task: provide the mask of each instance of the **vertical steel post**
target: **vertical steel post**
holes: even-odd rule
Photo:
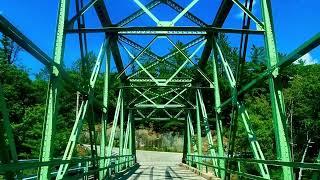
[[[185,116],[184,127],[184,139],[183,148],[183,152],[182,163],[186,163],[185,164],[187,163],[187,158],[188,152],[187,147],[188,149],[188,132],[189,134],[188,129],[187,116]]]
[[[191,155],[191,132],[189,119],[190,115],[190,111],[188,111],[187,114],[187,119],[186,117],[187,125],[187,133],[186,131],[187,135],[187,164],[190,165],[191,165],[190,160],[190,156],[188,155]]]
[[[124,142],[124,115],[125,117],[124,112],[124,91],[122,97],[121,101],[120,118],[120,129],[119,146],[119,153],[120,159],[119,157],[119,162],[121,165],[119,167],[120,170],[122,170],[122,164],[123,158],[121,157],[124,153],[123,154],[124,148],[123,150]]]
[[[101,67],[101,63],[105,54],[106,42],[105,40],[100,49],[99,55],[98,56],[92,73],[90,79],[89,89],[88,94],[88,98],[82,100],[78,114],[75,121],[74,125],[65,150],[63,155],[62,160],[69,160],[71,159],[78,139],[81,131],[82,129],[83,122],[89,105],[92,104],[93,88],[94,90],[95,83]],[[69,163],[65,163],[60,165],[56,178],[57,179],[62,179],[67,171],[69,167]]]
[[[244,105],[235,98],[236,101],[235,101],[233,106],[236,105],[232,110],[233,112],[232,122],[234,121],[236,124],[237,120],[238,112],[240,112],[241,118],[245,126],[246,131],[248,136],[248,139],[250,143],[250,146],[253,152],[254,157],[259,160],[263,160],[265,159],[260,147],[260,146],[255,136],[255,134],[250,125],[249,120],[249,116],[245,109]],[[218,52],[221,58],[221,60],[228,78],[229,83],[232,90],[232,91],[236,89],[235,85],[236,83],[234,76],[228,63],[224,58],[221,49],[217,43],[215,41],[215,46],[217,47],[213,50],[218,51]],[[230,137],[233,137],[229,140],[233,142],[229,142],[228,157],[233,157],[234,146],[234,142],[237,128],[234,129],[230,128]],[[260,172],[263,177],[269,179],[270,177],[267,165],[265,164],[258,163],[259,169]],[[231,167],[230,161],[227,161],[227,168]],[[228,176],[228,172],[227,175],[225,176]]]
[[[202,156],[202,147],[201,126],[200,108],[199,104],[199,100],[197,95],[197,91],[196,94],[196,119],[197,131],[197,135],[198,151],[198,155],[201,156]],[[201,170],[202,170],[202,166],[201,164],[197,164],[198,169]],[[198,162],[202,163],[202,159],[200,156],[198,159]]]
[[[135,125],[134,114],[132,110],[129,110],[130,117],[131,121],[131,139],[132,137],[131,143],[132,141],[131,145],[132,143],[131,147],[132,145],[131,150],[131,154],[132,154],[134,159],[133,163],[136,163],[136,147],[135,132]]]
[[[193,125],[192,124],[190,111],[189,110],[187,121],[188,119],[189,127],[190,131],[191,141],[193,148],[194,153],[192,154],[197,155],[198,155],[198,150],[196,141],[194,131]],[[198,157],[194,158],[197,160],[198,160]],[[192,162],[191,166],[193,164]],[[191,154],[191,151],[190,152]]]
[[[124,168],[127,168],[129,166],[128,161],[130,159],[126,156],[129,155],[128,151],[129,137],[131,129],[130,125],[131,127],[130,117],[128,116],[127,120],[127,124],[125,134],[124,140],[123,151],[123,155],[125,155],[126,157],[123,158],[124,166]]]
[[[132,112],[133,111],[129,110],[128,117],[130,125],[129,141],[129,143],[128,141],[129,145],[127,153],[129,155],[131,155],[129,159],[130,163],[129,161],[129,166],[132,166],[133,164],[132,151],[133,139],[132,135],[133,137],[132,128],[133,130],[132,125],[132,120],[133,122],[132,116]]]
[[[285,107],[282,91],[281,83],[279,80],[279,68],[276,68],[272,73],[272,74],[269,78],[269,84],[271,103],[275,134],[276,141],[277,157],[279,160],[288,162],[292,161],[291,158],[291,153],[288,139],[287,135],[287,131]],[[279,60],[277,52],[275,39],[273,25],[271,6],[270,0],[261,0],[262,15],[264,23],[265,29],[265,34],[264,38],[266,51],[267,55],[267,63],[268,69],[275,65],[279,62]],[[283,166],[283,179],[290,180],[294,179],[293,169],[291,167],[287,167]]]
[[[110,64],[110,58],[111,56],[109,40],[107,40],[106,43],[107,43],[106,50],[106,59],[105,66],[104,81],[103,100],[103,105],[101,123],[101,133],[100,152],[100,157],[102,158],[100,161],[99,168],[102,169],[105,167],[106,150],[107,132],[108,109],[109,91],[109,84]],[[100,180],[104,179],[105,175],[106,175],[104,169],[103,171],[99,171],[99,178]]]
[[[208,121],[208,117],[206,112],[205,105],[203,101],[202,95],[200,90],[198,88],[197,93],[199,102],[202,114],[202,117],[205,131],[208,142],[208,149],[212,157],[217,157],[216,152],[213,146],[213,140],[211,132]],[[217,167],[218,165],[217,159],[212,159],[213,166]],[[217,176],[219,176],[219,170],[216,168],[214,168],[214,174]]]
[[[129,137],[129,143],[128,141],[129,145],[127,154],[130,155],[129,160],[128,158],[129,162],[128,165],[131,166],[133,165],[132,150],[132,139],[133,141],[132,134],[133,136],[132,131],[132,120],[130,112],[128,113],[128,117],[130,124],[130,128],[129,126],[130,130]]]
[[[217,139],[218,151],[218,155],[219,157],[223,157],[225,156],[223,142],[223,130],[222,126],[221,115],[220,116],[221,110],[220,106],[221,104],[220,93],[218,77],[217,61],[217,57],[216,53],[213,52],[212,58],[213,72],[214,92],[215,108],[214,106],[216,118],[216,127]],[[219,159],[218,162],[219,167],[225,169],[225,160],[223,159]],[[223,170],[220,170],[219,173],[220,173],[220,177],[221,179],[225,179],[225,173],[227,173]],[[215,45],[211,46],[214,47],[214,46]]]
[[[88,111],[87,116],[88,129],[90,145],[90,151],[92,160],[91,161],[93,170],[94,169],[98,168],[97,165],[98,164],[97,159],[97,148],[96,139],[95,124],[95,117],[93,109],[93,104],[91,103],[88,108],[89,109],[91,109],[91,111]],[[94,179],[98,179],[98,172],[96,172],[92,175],[94,175]]]
[[[117,101],[116,109],[115,110],[114,117],[112,125],[111,133],[110,134],[109,141],[108,143],[106,156],[108,157],[112,155],[112,151],[114,143],[114,139],[117,126],[119,117],[119,115],[121,107],[121,103],[123,96],[122,89],[120,89]],[[105,162],[105,167],[110,165],[111,160],[109,159],[108,158]]]
[[[58,104],[57,99],[59,92],[59,70],[55,66],[48,71],[51,73],[50,76],[48,91],[47,95],[46,110],[45,118],[43,128],[40,155],[39,160],[40,162],[49,161],[52,159],[52,149],[53,151],[52,142],[52,138],[54,134],[57,112],[58,111],[57,104]],[[60,65],[63,61],[64,50],[65,40],[65,25],[67,21],[69,8],[69,0],[60,0],[59,4],[57,24],[55,41],[53,59],[54,63]],[[50,179],[50,166],[43,166],[38,169],[38,179]]]

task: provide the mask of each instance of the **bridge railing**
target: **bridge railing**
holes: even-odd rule
[[[15,179],[23,179],[28,180],[33,179],[37,179],[37,175],[35,173],[39,167],[48,166],[52,169],[51,177],[56,177],[58,170],[59,166],[63,164],[69,164],[71,165],[66,174],[66,177],[71,176],[74,178],[80,178],[87,179],[90,177],[98,176],[99,171],[106,171],[106,176],[110,177],[114,175],[135,165],[136,160],[135,159],[135,155],[119,155],[115,156],[111,156],[102,158],[103,157],[93,158],[86,157],[80,158],[73,158],[70,160],[64,160],[56,158],[50,161],[44,162],[39,162],[39,160],[19,160],[18,162],[10,163],[0,163],[0,176],[9,173],[16,174]],[[96,162],[101,162],[101,160],[107,160],[110,159],[110,165],[102,168],[98,168],[100,165]]]
[[[268,179],[256,174],[251,174],[244,172],[246,171],[241,171],[241,163],[250,164],[262,164],[271,166],[276,167],[291,167],[295,169],[299,169],[312,171],[312,178],[317,177],[319,177],[320,171],[320,163],[292,162],[288,162],[276,160],[259,160],[255,159],[239,158],[219,157],[207,156],[191,155],[187,155],[187,159],[186,160],[188,165],[194,167],[199,167],[199,165],[206,168],[203,170],[207,172],[206,173],[210,172],[210,167],[214,172],[214,169],[227,172],[231,174],[234,174],[244,178],[253,179]],[[230,169],[222,168],[218,166],[214,166],[211,162],[215,159],[216,160],[220,160],[229,161],[235,163],[235,167],[234,169]]]

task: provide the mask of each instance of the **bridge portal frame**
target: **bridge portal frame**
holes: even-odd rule
[[[138,113],[139,109],[148,108],[161,109],[171,116],[166,109],[175,108],[180,108],[185,111],[187,131],[187,151],[186,160],[191,166],[194,162],[200,170],[202,166],[209,166],[214,168],[214,173],[223,179],[229,177],[230,172],[249,177],[268,179],[270,178],[267,165],[282,165],[284,179],[294,179],[293,167],[308,167],[319,170],[318,164],[299,164],[292,162],[286,131],[284,102],[279,77],[279,70],[285,67],[320,44],[320,37],[319,33],[294,51],[281,61],[277,56],[273,26],[270,0],[261,0],[262,22],[252,12],[252,0],[246,0],[244,5],[237,0],[223,0],[211,27],[188,11],[199,0],[194,0],[184,9],[172,0],[154,0],[145,6],[139,0],[134,0],[141,9],[116,24],[112,23],[103,0],[93,0],[84,6],[83,0],[76,0],[76,15],[68,20],[69,8],[69,0],[60,0],[58,13],[56,34],[53,59],[46,54],[0,14],[0,30],[45,65],[50,72],[50,76],[46,107],[46,116],[44,124],[39,162],[30,164],[39,168],[38,173],[39,179],[50,179],[51,174],[50,170],[53,165],[60,165],[56,179],[62,179],[67,171],[69,162],[91,162],[93,168],[100,167],[99,173],[92,173],[97,177],[103,179],[110,173],[109,168],[112,158],[116,160],[117,164],[116,171],[120,171],[123,167],[133,166],[135,161],[134,118],[134,110]],[[258,82],[267,78],[269,82],[270,95],[277,147],[277,161],[271,161],[265,160],[249,123],[249,118],[242,102],[241,95],[251,88]],[[102,45],[93,71],[87,87],[83,87],[72,81],[68,74],[62,69],[65,40],[66,34],[77,33],[79,37],[79,43],[81,58],[87,53],[87,46],[86,37],[88,33],[105,33],[106,39]],[[77,114],[76,119],[64,156],[61,160],[54,162],[52,155],[53,146],[52,141],[55,131],[55,126],[59,93],[63,81],[68,88],[78,91]],[[74,148],[83,124],[87,109],[90,104],[94,104],[101,108],[103,113],[102,119],[101,152],[107,152],[98,156],[96,143],[91,143],[92,157],[88,159],[78,160],[72,159]],[[248,38],[251,34],[264,36],[268,69],[257,78],[245,85],[239,85],[242,67],[245,61]],[[241,159],[234,158],[234,143],[239,114],[245,124],[255,158],[252,162],[258,163],[261,176],[254,176],[232,170],[230,164],[234,161],[245,161]],[[179,73],[186,75],[182,70],[184,66],[179,67],[175,74],[163,82],[153,77],[147,70],[161,63],[175,66],[167,60],[176,53],[180,53],[186,58],[186,62],[191,62],[196,68],[198,73],[209,83],[209,87],[190,85],[193,79],[191,75],[186,80],[180,80],[174,77]],[[14,164],[18,162],[13,137],[8,117],[8,113],[3,93],[0,88],[0,107],[3,118],[0,129],[0,134],[5,136],[1,142],[4,151],[1,155],[3,162],[8,163],[1,166],[7,177],[12,177],[15,172],[19,172],[25,166]],[[124,85],[120,89],[112,130],[107,146],[106,126],[107,124],[110,65],[110,59],[111,53],[115,62],[119,77]],[[234,73],[220,49],[216,39],[218,33],[232,33],[241,34],[240,53],[240,58]],[[163,36],[175,47],[176,51],[161,57],[148,49],[152,42],[145,48],[124,36],[129,34]],[[218,146],[217,157],[214,149],[207,115],[201,92],[203,88],[214,89],[216,126]],[[221,61],[229,82],[232,96],[226,101],[221,104],[217,69],[217,60]],[[232,107],[231,124],[227,156],[223,146],[221,111],[231,102]],[[227,29],[222,27],[230,11],[234,4],[240,8],[244,14],[242,29]],[[180,14],[170,22],[159,21],[149,10],[162,3],[168,5]],[[158,105],[137,88],[144,88],[148,91],[158,87],[171,89],[176,95],[171,99],[162,94],[155,93],[156,97],[164,97],[169,103]],[[105,56],[107,57],[105,66],[103,103],[98,102],[92,94],[97,76],[100,71],[102,62]],[[124,104],[124,92],[133,89],[146,99],[151,105],[128,107]],[[133,59],[131,63],[124,68],[118,42],[124,43],[141,52],[135,57],[125,48],[127,52]],[[145,13],[157,23],[158,27],[123,27]],[[86,28],[84,15],[89,8],[94,8],[103,28]],[[200,62],[196,65],[183,51],[202,42],[204,48]],[[182,48],[177,47],[167,35],[200,35]],[[202,156],[201,129],[203,123],[210,144],[211,156]],[[120,118],[120,145],[118,158],[111,156],[115,132],[118,122]],[[154,86],[149,87],[136,85],[140,80],[132,78],[144,72],[151,78],[146,81],[156,82]],[[175,27],[174,25],[183,15],[199,26],[196,27]],[[209,58],[212,51],[213,75],[213,81],[202,72]],[[155,60],[146,66],[139,63],[138,59],[143,53]],[[138,63],[141,69],[127,76],[126,69],[133,63]],[[191,100],[181,94],[187,91],[195,91],[196,102],[194,106]],[[191,111],[196,111],[197,132],[196,137],[193,129]],[[124,130],[125,112],[129,110],[126,130]],[[251,19],[257,26],[259,30],[250,30]],[[89,120],[91,137],[95,136],[92,126],[94,122]],[[213,159],[211,166],[203,162],[207,159]],[[150,118],[154,111],[144,117]],[[172,85],[167,85],[173,82],[178,84]],[[77,22],[77,29],[73,24]],[[177,104],[169,104],[173,101]],[[183,91],[175,92],[179,89]],[[6,137],[7,141],[3,141]]]

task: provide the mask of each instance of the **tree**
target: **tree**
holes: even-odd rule
[[[0,52],[3,52],[1,53],[0,54],[0,59],[4,60],[6,63],[11,64],[12,64],[17,60],[19,52],[22,51],[22,48],[19,46],[12,40],[7,36],[3,34],[1,39],[0,40],[2,47],[0,48]]]
[[[284,94],[285,99],[287,103],[288,112],[292,111],[292,131],[293,143],[296,144],[294,149],[296,159],[301,159],[304,149],[304,147],[307,142],[306,138],[307,134],[315,142],[320,142],[320,136],[318,132],[320,132],[320,104],[319,106],[320,98],[320,65],[318,64],[304,66],[302,65],[293,65],[286,72],[290,72],[291,79],[288,84],[288,88],[285,89]],[[319,144],[314,144],[308,151],[308,155],[306,160],[313,161],[312,157],[313,158],[317,156],[319,148]]]

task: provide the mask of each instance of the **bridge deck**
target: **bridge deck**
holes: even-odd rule
[[[147,180],[153,180],[174,179],[200,180],[205,179],[188,170],[178,165],[182,158],[182,153],[157,152],[151,151],[143,151],[137,150],[137,159],[140,166],[139,166],[131,171],[124,174],[116,179],[142,180],[146,179]]]
[[[143,164],[127,179],[132,180],[153,180],[174,179],[181,179],[194,180],[205,179],[199,176],[189,170],[185,169],[184,168],[177,165],[171,164],[172,165],[154,164]]]

